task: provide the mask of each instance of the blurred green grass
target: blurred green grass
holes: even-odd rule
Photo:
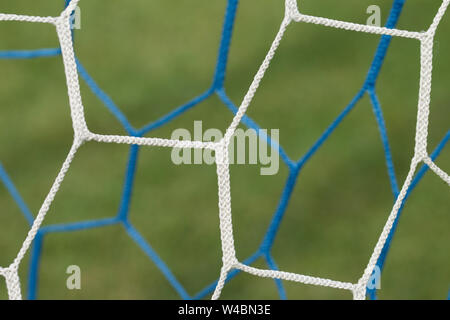
[[[211,85],[226,0],[156,1],[133,0],[126,5],[118,1],[81,1],[82,29],[76,31],[75,53],[93,77],[118,105],[134,126],[139,127],[159,117],[207,89]],[[365,98],[302,171],[273,249],[273,254],[281,270],[355,282],[365,266],[393,202],[376,124],[369,101]],[[349,101],[361,86],[380,37],[303,24],[291,24],[250,108],[248,114],[264,128],[280,128],[280,142],[293,159],[299,158]],[[218,277],[221,259],[218,225],[217,193],[215,167],[203,165],[174,165],[170,160],[170,150],[159,148],[141,148],[130,214],[131,221],[160,255],[191,295]],[[72,131],[62,61],[58,57],[32,60],[0,61],[0,159],[32,211],[37,212],[70,146]],[[40,270],[38,297],[42,299],[85,299],[96,298],[177,299],[177,295],[153,264],[125,233],[120,226],[52,235],[45,238]],[[448,245],[448,187],[434,175],[427,174],[406,205],[382,278],[380,298],[426,299],[446,297],[450,283]],[[45,220],[45,225],[114,216],[118,208],[129,147],[89,143],[81,148]],[[415,40],[393,39],[377,87],[384,112],[399,182],[403,181],[412,155],[419,80],[419,45]],[[239,104],[277,31],[283,15],[283,1],[242,0],[238,9],[225,86],[234,103]],[[275,176],[260,176],[258,166],[232,165],[231,172],[233,218],[238,259],[244,259],[258,247],[278,202],[287,174],[285,166]],[[446,34],[450,29],[450,19],[447,14],[437,33],[429,145],[433,149],[449,128],[450,43]],[[26,222],[4,187],[0,187],[0,265],[5,266],[14,258],[28,230]],[[56,31],[51,26],[22,23],[4,22],[0,24],[1,50],[57,47]],[[367,18],[366,9],[371,3],[380,5],[384,22],[391,1],[348,0],[343,2],[302,0],[300,4],[304,13],[363,23]],[[213,97],[148,136],[169,137],[175,128],[193,129],[193,120],[203,120],[203,127],[225,129],[233,117],[217,98]],[[240,274],[224,288],[223,297],[241,299],[278,298],[273,281]],[[82,82],[82,94],[88,125],[93,132],[125,134],[119,124]],[[416,30],[426,29],[441,1],[408,0],[398,28]],[[46,15],[56,15],[61,8],[55,1],[3,0],[0,12]],[[338,299],[351,297],[349,293],[285,282],[288,299]],[[80,265],[82,272],[82,290],[67,291],[65,269],[72,264]],[[449,171],[450,150],[446,148],[437,162],[444,170]],[[27,285],[28,259],[20,268],[23,291]],[[0,297],[5,298],[4,282],[0,280]]]

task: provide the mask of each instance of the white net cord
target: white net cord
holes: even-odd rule
[[[296,0],[285,0],[285,14],[278,32],[264,60],[256,74],[244,98],[223,139],[218,142],[185,141],[155,138],[96,134],[89,131],[85,119],[70,26],[70,15],[81,0],[72,0],[66,9],[57,17],[41,17],[7,14],[0,14],[0,21],[17,21],[55,24],[63,58],[74,136],[73,144],[53,184],[40,209],[24,242],[12,264],[6,268],[0,268],[0,273],[6,280],[9,299],[21,299],[20,281],[18,274],[19,265],[30,247],[61,185],[73,159],[79,147],[86,141],[94,141],[106,143],[131,144],[150,146],[204,149],[215,150],[218,181],[220,231],[223,263],[219,280],[211,299],[219,299],[226,280],[231,270],[236,269],[261,277],[280,279],[306,284],[342,289],[351,291],[354,299],[365,299],[366,287],[410,185],[418,165],[423,162],[444,181],[450,185],[449,175],[437,166],[431,159],[427,150],[428,122],[429,117],[432,74],[433,43],[436,30],[450,3],[450,0],[443,1],[427,32],[417,32],[365,25],[306,15],[299,12]],[[228,149],[234,133],[246,112],[274,56],[287,28],[293,21],[309,23],[353,31],[420,40],[421,54],[420,86],[414,154],[411,161],[410,169],[367,265],[360,279],[355,283],[344,282],[282,271],[264,270],[248,266],[238,261],[235,251],[232,218],[230,180]]]

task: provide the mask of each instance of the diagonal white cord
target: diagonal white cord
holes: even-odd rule
[[[450,178],[448,174],[441,169],[434,163],[430,157],[427,157],[423,160],[425,164],[443,180],[450,186]]]

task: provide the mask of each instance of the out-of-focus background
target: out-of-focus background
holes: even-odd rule
[[[108,93],[135,127],[143,126],[203,92],[211,85],[227,0],[151,1],[142,0],[124,1],[81,0],[81,29],[75,31],[75,54],[104,91]],[[361,276],[393,203],[380,137],[369,100],[366,96],[301,172],[272,251],[280,270],[354,282]],[[292,159],[300,158],[361,87],[380,37],[294,22],[289,28],[247,114],[263,128],[280,130],[280,143]],[[176,165],[171,162],[171,149],[145,147],[140,149],[136,179],[130,209],[130,221],[159,254],[189,293],[194,294],[217,278],[221,264],[215,167],[207,165]],[[27,60],[0,60],[0,160],[32,212],[38,211],[69,149],[73,137],[62,60],[60,56]],[[48,234],[44,241],[39,273],[38,299],[178,299],[178,295],[159,271],[119,225],[77,232]],[[407,202],[381,280],[380,299],[444,299],[448,294],[450,279],[448,186],[435,175],[427,173]],[[115,216],[119,208],[129,146],[87,143],[79,151],[44,223],[49,225]],[[403,182],[412,156],[419,81],[419,44],[417,40],[393,39],[377,85],[377,89],[384,114],[399,183]],[[284,13],[284,0],[242,0],[239,5],[230,52],[225,87],[234,104],[239,105],[278,28]],[[238,260],[244,260],[258,248],[279,200],[288,172],[281,162],[279,174],[261,177],[258,165],[232,165],[231,170],[232,206]],[[447,13],[436,34],[429,144],[432,151],[449,129],[450,85],[450,17]],[[14,258],[30,227],[5,188],[0,183],[0,266],[7,266]],[[303,13],[361,23],[368,19],[367,7],[375,3],[381,7],[382,23],[386,21],[392,1],[360,0],[301,0],[299,5]],[[0,50],[32,49],[59,46],[54,26],[16,22],[0,22]],[[204,128],[226,129],[233,115],[215,95],[207,100],[160,129],[151,132],[146,136],[169,137],[175,128],[192,129],[194,120],[202,120]],[[278,295],[274,281],[240,274],[225,286],[222,297],[230,299],[276,299]],[[120,124],[81,81],[82,96],[89,128],[95,133],[126,134]],[[398,28],[421,31],[427,28],[442,1],[408,0]],[[1,0],[0,12],[39,15],[56,15],[63,9],[62,1]],[[351,299],[348,291],[284,282],[289,299]],[[74,264],[80,266],[82,273],[82,290],[68,290],[66,268]],[[447,146],[436,162],[446,171],[450,170],[450,150]],[[26,295],[29,258],[28,254],[20,269],[23,290]],[[5,282],[0,280],[0,298],[6,298]],[[259,259],[254,266],[267,267]]]

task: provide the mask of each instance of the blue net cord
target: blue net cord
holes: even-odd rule
[[[384,152],[388,176],[390,182],[394,200],[397,198],[399,191],[386,128],[381,106],[376,91],[376,83],[392,37],[386,35],[381,37],[365,81],[354,97],[305,154],[297,161],[291,159],[282,147],[278,146],[280,156],[288,168],[289,173],[277,207],[261,244],[254,254],[242,262],[249,265],[262,257],[270,269],[277,270],[277,265],[271,253],[272,247],[299,175],[304,166],[320,148],[339,125],[354,108],[366,93],[369,96],[379,130]],[[40,229],[34,241],[30,260],[28,287],[28,299],[37,299],[38,273],[44,238],[48,233],[74,232],[82,230],[105,227],[111,225],[121,225],[129,235],[156,266],[182,299],[202,299],[211,293],[217,284],[217,280],[195,294],[190,295],[158,254],[130,222],[128,218],[139,152],[139,146],[133,144],[130,148],[121,199],[117,214],[111,218],[45,226]],[[139,129],[134,128],[112,99],[99,87],[81,63],[77,60],[78,72],[90,89],[119,122],[129,135],[139,137],[166,124],[215,94],[234,115],[237,111],[237,107],[228,96],[225,89],[225,82],[228,58],[239,0],[228,0],[225,15],[215,72],[212,84],[206,91],[184,104],[174,109],[169,113]],[[378,261],[377,265],[382,271],[404,205],[410,194],[430,168],[424,164],[416,174],[410,187]],[[46,49],[0,51],[0,59],[28,59],[58,56],[62,51],[58,48]],[[33,223],[33,216],[0,162],[0,179],[20,209],[29,224]],[[394,0],[386,25],[387,28],[395,28],[406,0]],[[449,130],[431,155],[433,161],[437,158],[450,139]],[[246,114],[241,122],[249,128],[259,129],[259,125]],[[275,284],[281,299],[286,299],[286,293],[281,280],[275,279]],[[376,289],[367,289],[368,296],[372,299],[376,299]],[[241,270],[234,270],[229,273],[227,281],[233,279]],[[261,139],[274,146],[274,142],[266,135],[259,135]],[[70,0],[65,0],[66,7]]]

